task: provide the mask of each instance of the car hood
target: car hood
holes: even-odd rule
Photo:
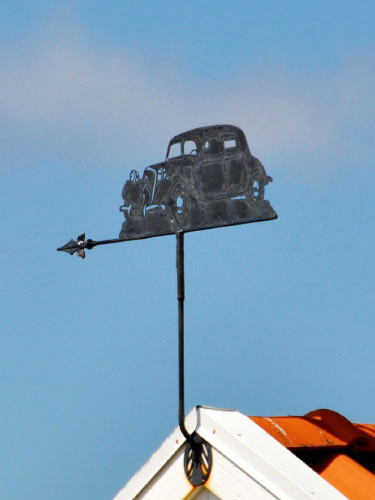
[[[163,161],[164,162],[160,162],[149,166],[144,170],[151,169],[156,170],[156,171],[160,169],[160,168],[164,168],[166,166],[167,162]]]

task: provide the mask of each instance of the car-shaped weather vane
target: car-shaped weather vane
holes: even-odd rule
[[[135,170],[131,171],[129,180],[125,183],[122,194],[124,203],[120,208],[126,218],[119,238],[128,239],[134,237],[173,234],[178,230],[189,231],[242,223],[273,219],[276,215],[268,201],[264,200],[265,186],[273,179],[267,175],[261,162],[251,154],[244,134],[240,128],[229,125],[219,125],[198,128],[182,133],[172,138],[169,144],[165,161],[146,167],[142,176]]]
[[[138,171],[132,170],[122,190],[123,203],[120,208],[125,218],[118,238],[97,241],[86,238],[85,232],[58,249],[85,258],[85,249],[91,249],[95,246],[172,234],[176,234],[177,248],[177,288],[179,327],[179,427],[187,442],[184,461],[185,473],[192,485],[199,486],[206,482],[212,467],[212,447],[195,432],[189,433],[185,426],[184,387],[184,233],[193,231],[276,219],[277,215],[269,201],[264,199],[266,185],[273,180],[267,175],[261,162],[251,154],[245,135],[241,129],[232,125],[216,125],[192,129],[177,135],[170,140],[165,161],[146,167],[141,177]]]

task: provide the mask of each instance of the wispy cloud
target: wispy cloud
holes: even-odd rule
[[[331,148],[342,141],[346,128],[351,126],[353,117],[375,117],[373,94],[374,75],[366,63],[349,64],[341,73],[323,81],[317,77],[314,81],[302,84],[290,78],[278,76],[275,72],[253,71],[234,83],[210,82],[181,78],[183,68],[160,72],[155,68],[147,70],[138,66],[134,60],[119,52],[97,51],[78,41],[66,42],[39,44],[0,62],[0,125],[42,142],[45,133],[74,138],[77,149],[84,143],[94,151],[112,148],[120,154],[135,154],[142,145],[153,149],[160,141],[165,149],[167,139],[179,131],[204,124],[223,123],[236,123],[245,130],[254,149],[270,156],[307,152]]]

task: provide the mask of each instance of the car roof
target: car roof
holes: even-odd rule
[[[232,125],[224,124],[222,125],[214,125],[195,128],[181,133],[173,137],[170,142],[181,140],[185,140],[192,137],[197,137],[201,139],[203,136],[207,136],[211,133],[216,133],[220,132],[225,133],[234,133],[246,142],[245,136],[242,130],[238,127]]]

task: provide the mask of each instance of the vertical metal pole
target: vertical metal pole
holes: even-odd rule
[[[191,435],[187,430],[185,426],[184,386],[184,305],[185,293],[184,270],[184,232],[179,230],[176,234],[176,256],[177,278],[178,318],[178,324],[179,334],[178,343],[179,365],[179,427],[187,442],[184,455],[184,468],[186,476],[192,485],[199,486],[205,483],[210,473],[212,466],[212,453],[211,446],[194,431]]]
[[[185,291],[184,268],[184,235],[183,231],[178,231],[176,234],[176,256],[177,278],[178,317],[178,328],[179,332],[178,343],[179,373],[179,426],[182,433],[187,440],[190,441],[191,437],[187,431],[185,425],[184,387],[184,307]]]

